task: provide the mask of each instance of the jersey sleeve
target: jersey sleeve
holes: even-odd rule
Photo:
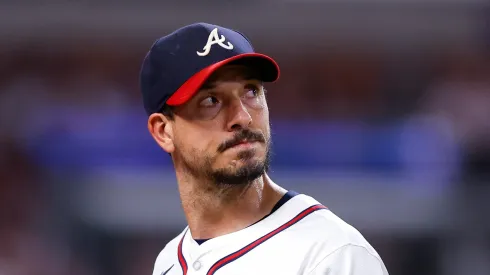
[[[347,245],[340,248],[323,258],[307,275],[389,275],[385,266],[381,259],[376,255],[374,255],[363,246],[351,245]]]
[[[154,263],[154,265],[152,275],[160,275],[161,271],[163,267],[163,257],[164,259],[165,247],[158,255]]]

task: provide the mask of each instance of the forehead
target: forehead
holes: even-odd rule
[[[215,86],[221,82],[235,81],[254,80],[259,80],[260,78],[259,73],[251,67],[242,65],[225,65],[214,72],[201,87],[201,89],[207,89],[211,88]]]

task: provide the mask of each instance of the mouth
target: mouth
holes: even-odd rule
[[[239,142],[229,148],[229,149],[236,148],[246,148],[250,147],[255,143],[258,141],[248,140],[243,140]]]
[[[242,141],[235,145],[247,144],[248,143],[254,142],[252,141],[244,140]]]
[[[251,148],[257,146],[256,143],[266,143],[265,139],[262,134],[248,131],[239,132],[235,133],[234,138],[223,143],[218,146],[217,151],[218,153],[222,153],[230,149],[235,149],[239,148],[242,149],[246,149],[247,147]]]

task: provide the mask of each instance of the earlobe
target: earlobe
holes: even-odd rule
[[[151,115],[148,119],[148,129],[153,138],[156,142],[162,149],[168,153],[172,153],[174,151],[173,134],[172,126],[170,121],[162,114],[155,113]]]

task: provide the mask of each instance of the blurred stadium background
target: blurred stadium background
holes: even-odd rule
[[[154,40],[183,25],[199,21],[225,25],[246,32],[258,50],[274,56],[282,67],[282,77],[278,83],[268,86],[274,144],[272,178],[286,187],[315,196],[344,219],[361,230],[382,256],[391,275],[490,274],[490,112],[490,6],[484,0],[374,0],[162,1],[27,1],[2,0],[0,7],[0,275],[134,275],[151,274],[155,258],[164,245],[185,226],[170,158],[153,143],[148,133],[138,86],[138,74],[142,59]]]

